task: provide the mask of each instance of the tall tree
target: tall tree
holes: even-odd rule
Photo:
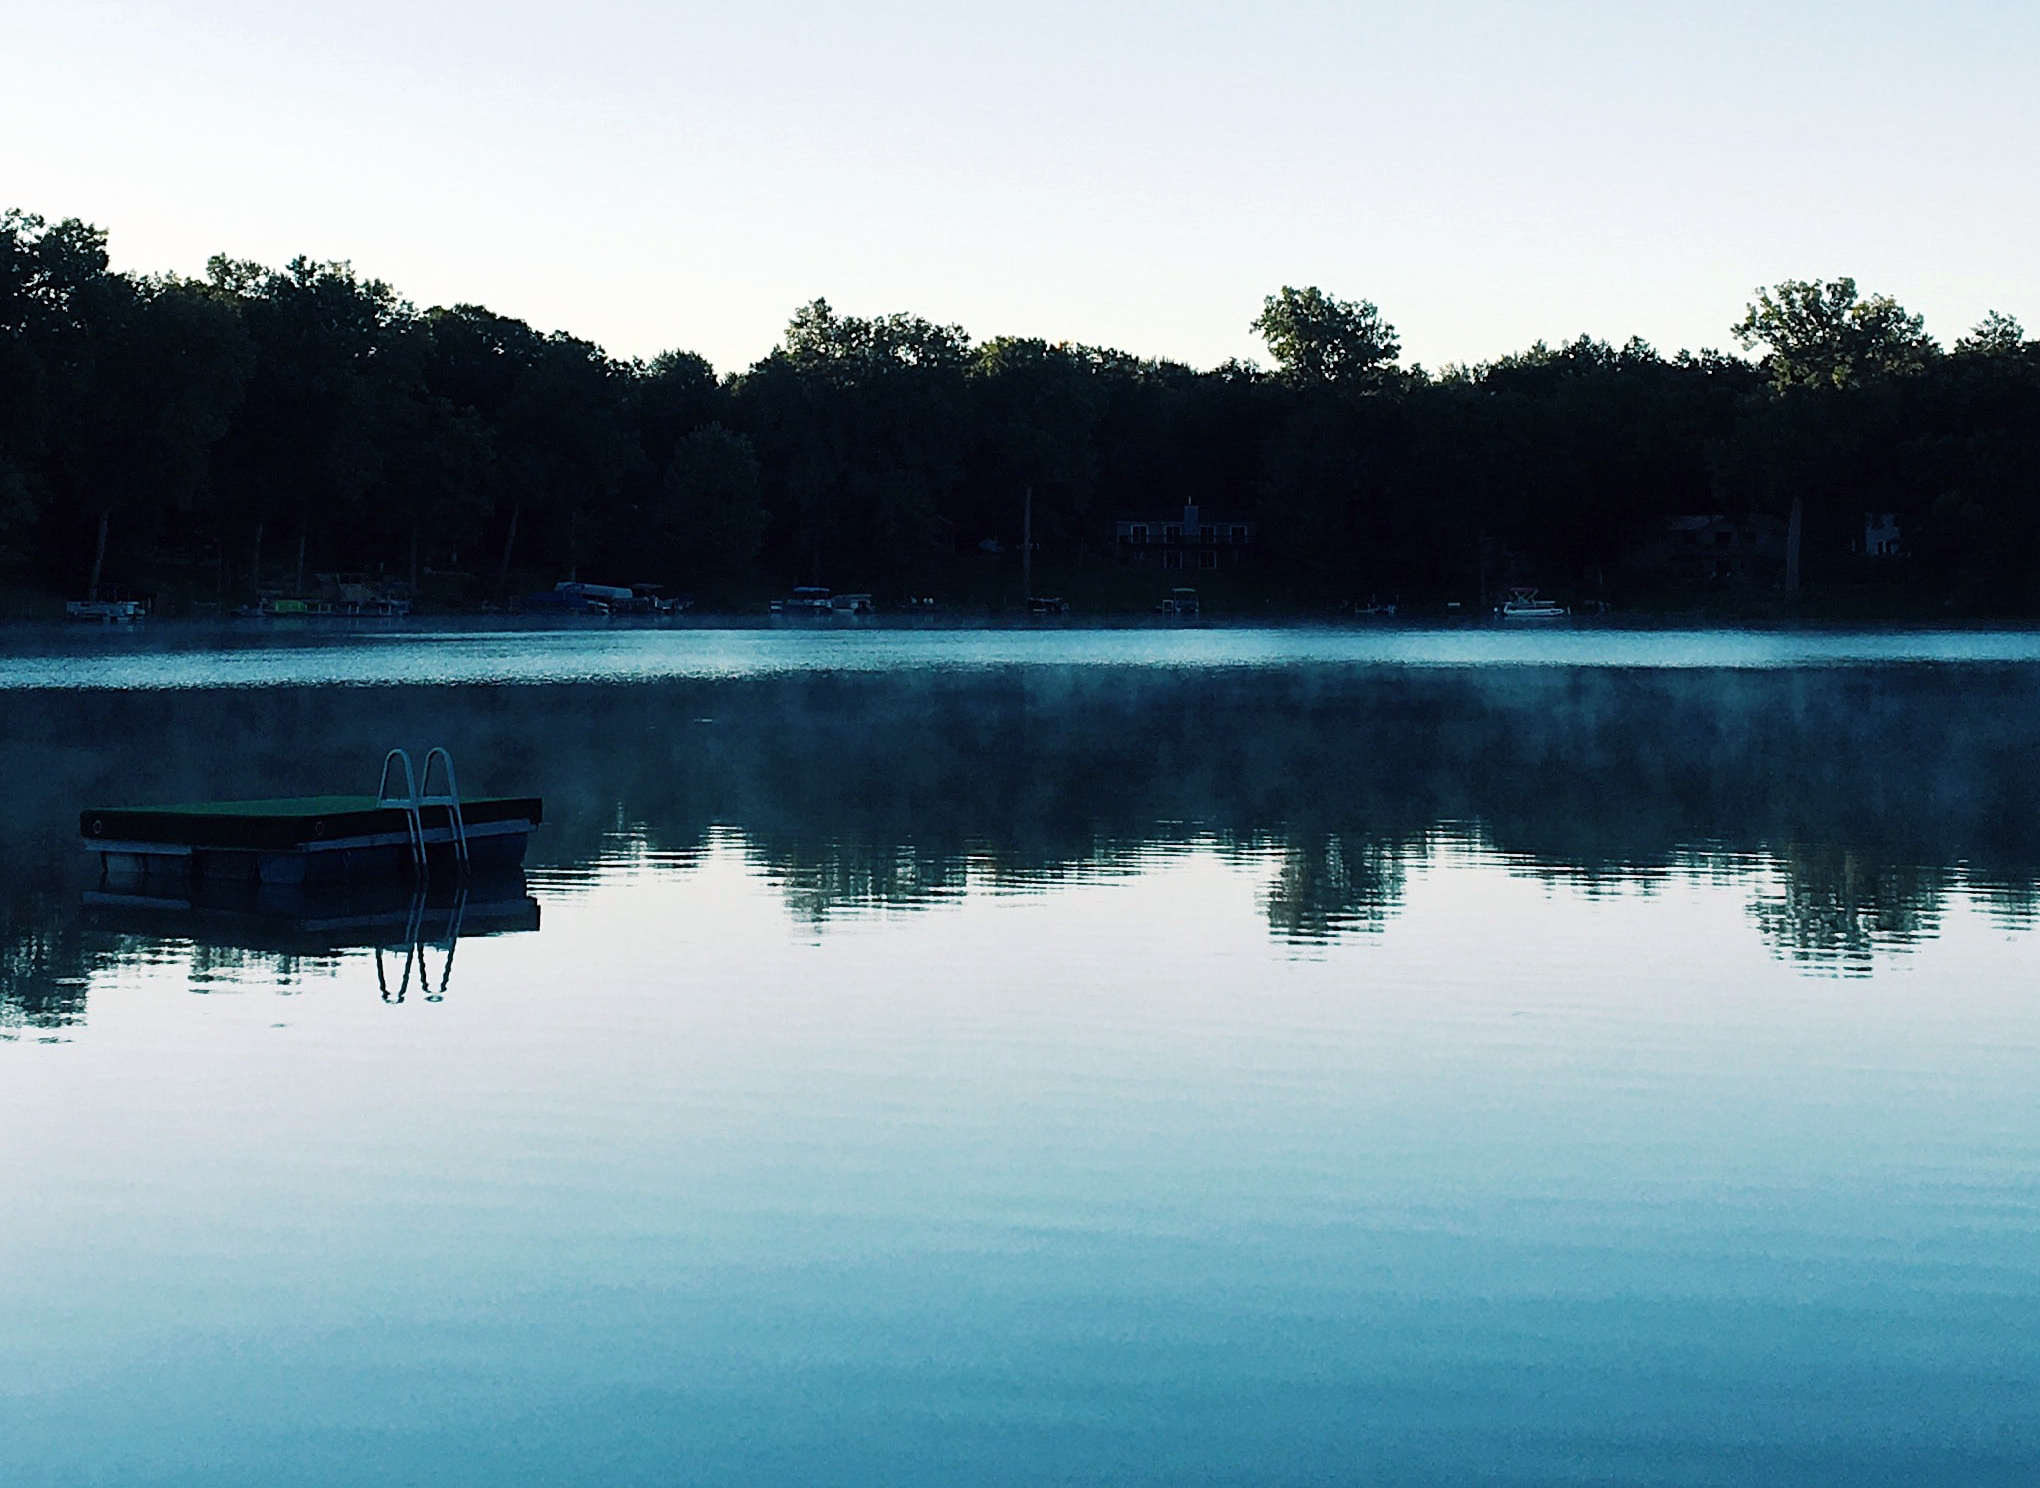
[[[221,446],[217,467],[251,543],[251,582],[260,583],[265,534],[276,521],[289,522],[295,537],[294,586],[301,591],[313,530],[358,561],[366,556],[350,545],[364,496],[382,480],[381,464],[404,402],[416,393],[424,348],[413,310],[383,281],[358,278],[350,264],[299,257],[278,272],[219,255],[207,265],[211,284],[238,305],[256,349],[256,366],[247,388],[246,408]]]
[[[655,516],[643,538],[649,541],[653,556],[693,590],[727,596],[740,589],[753,571],[768,520],[761,500],[760,467],[748,438],[712,423],[690,431],[677,442],[663,474]]]
[[[1776,393],[1785,398],[1816,399],[1787,411],[1785,425],[1800,432],[1790,442],[1797,451],[1817,448],[1847,437],[1836,425],[1855,409],[1822,394],[1857,389],[1922,371],[1938,349],[1925,332],[1922,317],[1908,312],[1889,294],[1862,298],[1852,277],[1821,282],[1788,280],[1761,290],[1733,330],[1744,349],[1766,348],[1763,366]],[[1789,594],[1800,589],[1806,506],[1804,481],[1788,482],[1785,587]]]
[[[94,523],[92,557],[87,580],[87,596],[97,598],[114,514],[157,516],[170,509],[189,511],[205,487],[210,448],[227,432],[253,363],[253,352],[234,307],[204,284],[175,279],[133,280],[116,276],[99,291],[89,385],[77,389],[83,404],[64,425],[70,447],[65,464]]]
[[[503,412],[495,449],[501,490],[510,505],[497,576],[497,590],[505,589],[512,569],[520,526],[526,514],[539,514],[551,519],[553,544],[569,577],[577,574],[580,561],[596,548],[613,500],[639,454],[632,446],[626,415],[624,384],[629,372],[591,343],[555,332],[541,340],[531,361],[519,374]]]
[[[1004,535],[1051,548],[1069,548],[1087,512],[1097,477],[1096,432],[1104,411],[1106,391],[1079,349],[1026,338],[1002,337],[979,346],[970,370],[979,432],[977,471],[981,499],[970,508],[971,530]]]
[[[1936,343],[1924,332],[1923,317],[1909,313],[1889,294],[1862,298],[1852,277],[1823,281],[1782,280],[1775,288],[1762,288],[1733,330],[1744,349],[1766,348],[1765,366],[1775,387],[1854,387],[1878,378],[1920,371],[1934,352]]]
[[[2018,319],[1992,309],[1968,334],[1958,340],[1955,349],[1961,353],[1996,356],[2013,355],[2024,349],[2025,332]]]
[[[1314,286],[1301,289],[1284,286],[1278,294],[1269,297],[1251,327],[1264,338],[1286,381],[1299,386],[1364,387],[1378,385],[1400,356],[1399,336],[1371,301],[1340,301]]]
[[[420,582],[421,554],[429,559],[436,550],[457,553],[464,541],[479,530],[486,505],[485,485],[493,448],[479,414],[422,391],[397,407],[385,431],[380,483],[371,494],[375,510],[369,514],[371,527],[405,549],[408,581],[415,591]]]
[[[248,346],[233,310],[204,286],[173,278],[139,279],[110,271],[104,231],[73,219],[56,223],[11,211],[0,218],[0,326],[5,328],[0,377],[21,398],[0,415],[0,526],[21,524],[34,508],[29,465],[39,466],[40,483],[61,506],[59,527],[89,532],[90,558],[83,571],[87,595],[98,596],[116,516],[151,523],[169,509],[191,506],[204,483],[206,455],[238,403],[248,368]]]
[[[943,536],[942,511],[951,504],[971,446],[968,370],[970,343],[963,330],[900,313],[867,319],[840,315],[822,299],[797,310],[779,347],[742,377],[736,389],[737,413],[759,447],[779,553],[794,575],[803,581],[913,586],[935,560]]]
[[[650,471],[663,473],[679,442],[693,430],[725,420],[729,396],[709,363],[698,355],[682,351],[667,351],[635,371],[635,412],[642,448]]]
[[[11,564],[23,559],[46,491],[42,476],[48,420],[47,375],[30,330],[40,316],[31,290],[39,271],[38,252],[47,225],[44,220],[16,210],[0,213],[0,560]]]

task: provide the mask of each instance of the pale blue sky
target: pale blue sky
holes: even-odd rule
[[[2040,325],[2040,3],[1648,4],[1100,3],[834,5],[798,0],[710,6],[629,1],[284,5],[237,0],[0,0],[0,203],[107,225],[120,266],[197,272],[208,255],[347,258],[422,304],[470,299],[635,356],[686,347],[733,371],[768,351],[795,305],[821,294],[851,314],[908,310],[970,330],[1084,340],[1203,365],[1261,350],[1247,327],[1263,296],[1286,282],[1376,301],[1423,363],[1487,359],[1544,339],[1641,334],[1665,349],[1731,344],[1727,329],[1759,283],[1843,274],[1897,295],[1949,341],[1994,306]]]

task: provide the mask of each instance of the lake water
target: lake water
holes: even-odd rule
[[[152,634],[0,633],[0,1445],[8,1485],[1025,1484],[2019,1484],[2040,1482],[2040,646],[2032,633],[1321,631],[336,631],[288,641],[166,626]],[[548,814],[521,879],[441,892],[255,903],[102,886],[75,836],[84,805],[371,788],[384,748],[450,745],[469,793],[542,793]]]

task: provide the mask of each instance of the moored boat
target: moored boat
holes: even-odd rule
[[[1510,597],[1495,609],[1496,616],[1506,620],[1528,620],[1562,618],[1570,615],[1570,609],[1540,596],[1534,586],[1517,586],[1511,589]]]
[[[562,584],[549,591],[538,591],[524,596],[517,605],[520,611],[533,613],[605,617],[611,615],[611,605],[607,600],[589,591],[589,586]]]
[[[154,595],[136,593],[121,585],[103,596],[96,588],[89,599],[66,601],[65,614],[67,620],[108,624],[132,623],[143,619],[152,610]]]
[[[827,616],[833,613],[831,590],[820,586],[797,586],[787,598],[771,600],[770,613],[791,618],[814,618]]]
[[[130,623],[142,619],[147,611],[142,602],[130,599],[91,600],[67,601],[65,612],[68,620],[104,623]]]

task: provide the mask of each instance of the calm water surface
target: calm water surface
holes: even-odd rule
[[[1476,631],[334,633],[287,645],[207,633],[0,636],[0,835],[0,1477],[10,1484],[2021,1484],[2040,1482],[2040,650],[2031,634],[1512,634]],[[469,791],[538,791],[548,811],[523,878],[425,898],[136,895],[98,882],[74,835],[83,805],[368,787],[385,747],[450,744]]]

